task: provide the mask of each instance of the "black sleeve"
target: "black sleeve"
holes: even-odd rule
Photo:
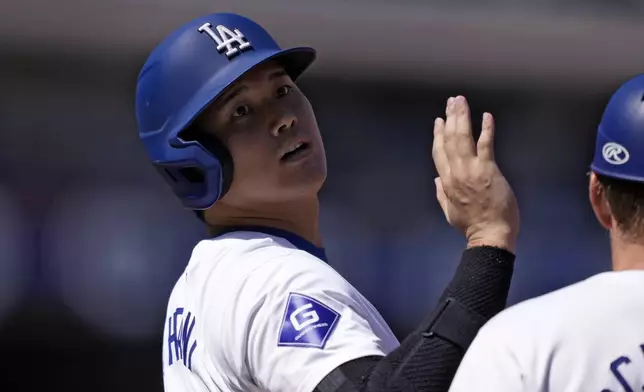
[[[505,308],[513,272],[515,255],[505,250],[493,247],[483,246],[465,250],[454,277],[442,295],[438,305],[419,327],[404,340],[398,348],[385,357],[366,357],[345,363],[330,373],[316,388],[313,392],[443,392],[447,391],[465,352],[481,326],[492,317]]]

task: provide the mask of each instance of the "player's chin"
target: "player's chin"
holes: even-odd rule
[[[326,161],[323,157],[321,158],[310,157],[309,159],[301,161],[298,165],[283,166],[281,171],[281,184],[290,190],[290,193],[300,195],[316,193],[319,191],[326,179],[327,173]]]

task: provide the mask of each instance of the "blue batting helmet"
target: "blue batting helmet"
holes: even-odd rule
[[[639,75],[626,82],[614,93],[604,111],[601,122],[598,128],[594,158],[590,169],[599,174],[620,179],[640,182],[644,182],[644,124],[644,75]]]
[[[215,140],[198,139],[199,141],[186,137],[186,133],[197,116],[233,83],[254,67],[269,60],[277,60],[294,81],[314,61],[316,52],[313,48],[301,47],[282,50],[270,35],[260,25],[245,17],[229,13],[217,13],[195,19],[178,28],[153,50],[141,70],[138,78],[135,103],[139,134],[154,165],[181,201],[184,207],[200,211],[210,207],[227,192],[232,180],[232,161],[226,149]]]

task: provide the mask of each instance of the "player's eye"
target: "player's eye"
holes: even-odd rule
[[[247,105],[241,105],[237,107],[236,107],[233,113],[233,117],[242,117],[250,113],[250,107]]]
[[[277,93],[278,97],[282,97],[286,95],[292,90],[292,86],[286,85],[285,85],[278,88]]]

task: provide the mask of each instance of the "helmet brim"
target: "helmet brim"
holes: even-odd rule
[[[306,69],[312,64],[316,57],[316,52],[313,48],[305,47],[298,47],[284,50],[263,50],[244,53],[239,59],[233,61],[210,78],[204,85],[172,119],[167,124],[171,140],[184,130],[209,106],[218,98],[234,83],[254,68],[271,60],[277,61],[285,70],[292,80],[297,80]]]

